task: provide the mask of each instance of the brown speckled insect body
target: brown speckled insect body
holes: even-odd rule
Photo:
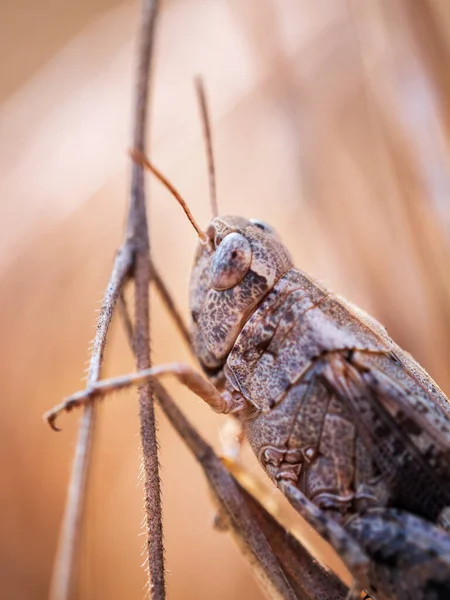
[[[104,381],[65,400],[47,416],[52,424],[60,411],[70,409],[111,390],[172,373],[218,412],[235,414],[265,471],[305,520],[335,548],[356,580],[350,596],[357,598],[363,588],[376,600],[442,600],[450,598],[450,406],[446,397],[425,371],[390,339],[385,329],[368,315],[329,291],[293,266],[289,253],[275,233],[264,223],[235,216],[215,217],[204,233],[193,221],[200,238],[190,282],[191,344],[208,380],[186,364],[163,365],[125,377]],[[163,177],[143,158],[135,155],[163,181]]]
[[[215,218],[207,230],[208,242],[199,244],[191,279],[192,344],[205,371],[224,392],[229,410],[239,418],[250,444],[267,473],[309,522],[319,529],[341,555],[356,578],[363,573],[361,584],[377,599],[450,599],[450,537],[445,516],[450,503],[450,413],[448,400],[424,370],[391,340],[382,326],[293,267],[287,249],[266,225],[234,216]],[[367,569],[361,566],[361,556],[367,557]]]

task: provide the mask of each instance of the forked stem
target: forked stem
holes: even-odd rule
[[[118,254],[99,318],[88,378],[88,387],[92,387],[99,378],[107,334],[117,300],[130,273],[135,283],[135,334],[134,347],[139,370],[150,367],[149,332],[149,286],[150,278],[148,229],[145,204],[144,177],[142,166],[133,163],[131,183],[131,190],[126,237]],[[86,499],[86,485],[91,457],[95,404],[90,402],[85,409],[79,434],[61,534],[60,543],[55,563],[50,594],[51,600],[70,600],[74,595],[74,576],[76,568],[76,557]],[[151,600],[164,600],[165,594],[162,518],[154,411],[150,386],[146,384],[140,388],[140,405],[141,433],[145,480],[145,494],[147,525],[147,555],[150,579]],[[159,9],[159,0],[143,0],[142,19],[138,57],[134,117],[133,144],[140,152],[144,152],[148,104],[149,78],[156,20]]]

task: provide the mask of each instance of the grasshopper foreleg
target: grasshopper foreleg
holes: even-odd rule
[[[96,400],[100,399],[113,392],[142,384],[153,379],[158,379],[168,375],[174,376],[180,382],[208,404],[215,412],[223,414],[238,412],[243,406],[244,401],[239,401],[228,392],[220,393],[209,381],[187,364],[179,363],[172,363],[154,367],[127,375],[100,381],[94,385],[70,396],[45,414],[44,417],[53,429],[58,430],[55,424],[57,418],[62,412],[67,412]]]

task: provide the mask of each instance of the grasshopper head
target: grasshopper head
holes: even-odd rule
[[[150,170],[178,201],[200,238],[190,279],[190,306],[192,318],[191,337],[192,347],[206,373],[211,377],[220,374],[230,351],[242,328],[252,312],[276,283],[293,265],[288,251],[270,227],[257,220],[248,220],[238,216],[214,216],[205,233],[198,225],[184,199],[163,174],[138,149],[132,149],[130,153],[136,162]],[[212,178],[212,200],[213,214],[217,214],[211,145],[209,139],[208,150],[209,165]]]
[[[213,375],[221,370],[236,339],[249,316],[263,298],[273,287],[281,276],[293,266],[288,251],[271,229],[259,221],[246,219],[236,216],[215,217],[210,223],[206,231],[207,242],[199,242],[190,281],[190,306],[192,319],[191,338],[194,351],[206,372]]]

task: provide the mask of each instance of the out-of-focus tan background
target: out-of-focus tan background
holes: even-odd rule
[[[395,339],[422,363],[446,392],[450,391],[449,166],[450,91],[448,75],[450,28],[450,4],[443,0],[314,0],[165,1],[158,33],[152,111],[152,154],[155,161],[182,192],[202,225],[209,220],[207,178],[200,124],[192,84],[193,75],[203,73],[208,87],[215,143],[220,211],[255,216],[273,224],[291,249],[296,264],[375,315]],[[81,386],[100,301],[121,236],[127,200],[130,106],[139,4],[105,0],[70,2],[17,0],[0,5],[0,182],[2,213],[0,238],[1,310],[0,369],[1,374],[0,459],[0,597],[10,600],[46,598],[76,436],[78,414],[62,418],[63,433],[55,435],[41,421],[42,412]],[[145,596],[141,528],[143,513],[136,395],[130,392],[105,403],[100,411],[78,586],[80,599],[139,599]],[[213,511],[202,474],[159,412],[161,454],[169,598],[176,599],[263,598],[231,538],[212,529]],[[187,319],[187,283],[196,237],[181,211],[164,189],[151,181],[151,233],[155,260]],[[152,306],[153,362],[189,359],[188,353],[156,297]],[[173,384],[169,388],[206,437],[218,448],[220,420],[192,396]],[[124,373],[134,368],[121,327],[117,321],[111,335],[105,375]]]

